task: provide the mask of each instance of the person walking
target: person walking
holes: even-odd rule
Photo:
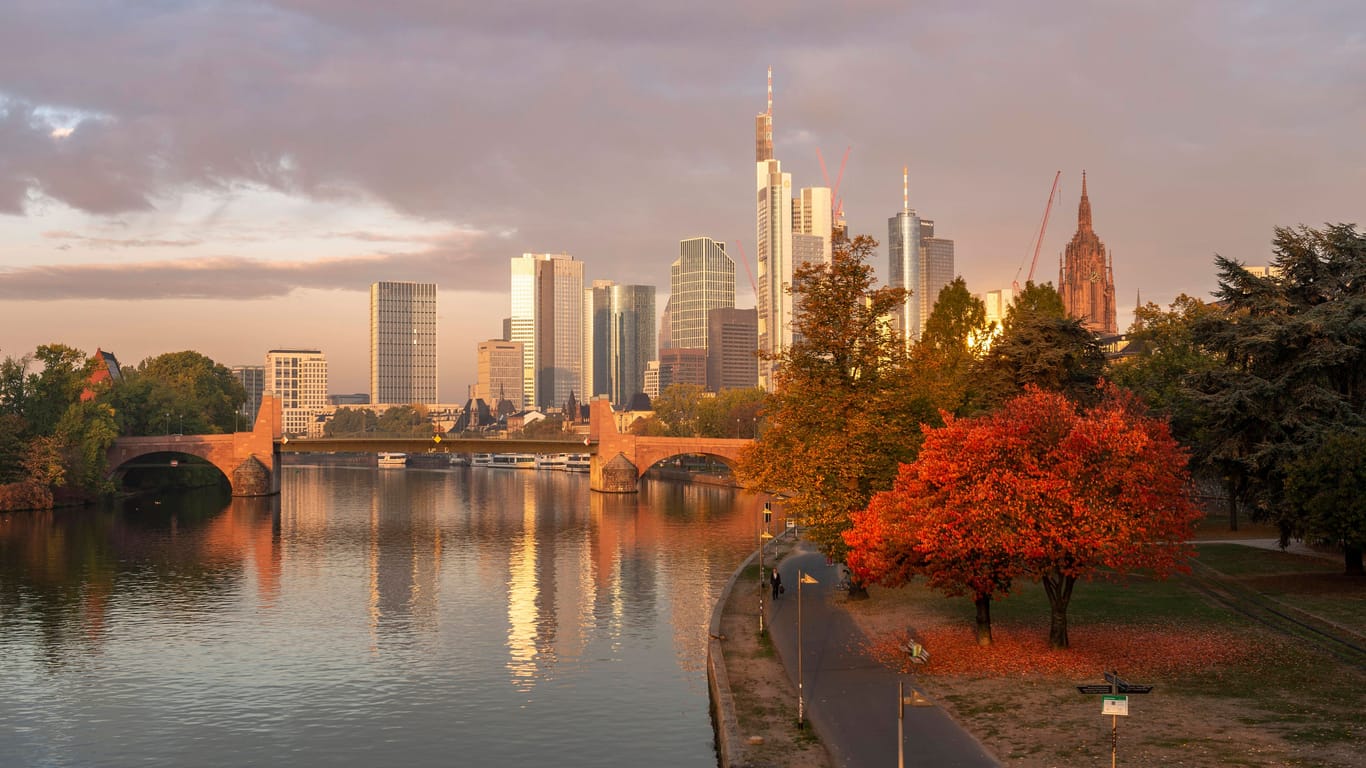
[[[780,599],[783,589],[781,578],[777,566],[772,569],[770,580],[772,592],[772,600]]]

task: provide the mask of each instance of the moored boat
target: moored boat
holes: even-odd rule
[[[590,472],[591,455],[586,453],[576,453],[574,454],[568,454],[564,469],[570,472]]]
[[[539,470],[565,470],[567,461],[568,454],[542,454],[535,457],[535,468]]]
[[[493,457],[493,453],[475,453],[472,457],[471,462],[472,466],[479,467],[484,467],[491,466]]]
[[[535,469],[535,455],[524,453],[499,453],[493,455],[492,462],[490,466],[498,468],[531,469]]]
[[[378,467],[383,468],[402,468],[406,466],[407,462],[407,454],[399,452],[382,452],[378,454]]]

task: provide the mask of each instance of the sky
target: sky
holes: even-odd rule
[[[20,356],[50,342],[114,352],[125,365],[165,352],[194,349],[225,365],[260,364],[271,347],[318,347],[328,355],[333,393],[368,389],[368,285],[382,279],[438,283],[441,400],[462,403],[475,376],[475,343],[498,336],[509,309],[509,260],[525,252],[568,252],[585,263],[585,278],[656,285],[662,309],[679,240],[704,234],[725,242],[733,258],[754,253],[754,116],[765,108],[766,68],[773,67],[775,151],[796,187],[824,185],[818,150],[833,180],[848,149],[840,190],[851,231],[883,242],[876,267],[885,278],[887,219],[901,209],[902,166],[909,166],[910,205],[956,243],[956,269],[977,294],[1023,282],[1055,172],[1063,176],[1034,278],[1056,282],[1058,257],[1075,230],[1081,174],[1086,171],[1096,230],[1113,254],[1121,327],[1127,327],[1136,298],[1166,304],[1180,293],[1208,297],[1215,253],[1255,265],[1269,262],[1274,226],[1366,223],[1366,6],[1358,2],[910,2],[906,0],[621,2],[598,0],[408,0],[235,0],[222,2],[5,0],[0,27],[0,355]],[[742,266],[737,269],[737,306],[754,306]]]

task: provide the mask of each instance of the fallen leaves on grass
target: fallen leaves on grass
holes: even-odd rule
[[[1234,632],[1209,628],[1185,629],[1168,625],[1106,624],[1069,627],[1071,648],[1057,651],[1049,647],[1046,627],[994,622],[992,646],[978,647],[972,626],[931,626],[913,635],[904,629],[873,636],[865,649],[876,661],[896,671],[933,675],[971,674],[995,677],[1034,674],[1055,674],[1090,679],[1106,670],[1117,669],[1136,682],[1146,674],[1160,675],[1215,670],[1251,661],[1278,650],[1265,643],[1253,644]],[[929,664],[913,665],[904,648],[913,640],[922,644],[932,655]]]

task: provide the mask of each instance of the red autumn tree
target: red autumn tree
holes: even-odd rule
[[[989,607],[992,596],[1007,593],[1014,579],[1024,576],[1042,581],[1051,605],[1050,642],[1055,649],[1068,647],[1067,610],[1076,580],[1100,575],[1122,577],[1134,569],[1149,569],[1160,578],[1179,568],[1192,553],[1186,542],[1200,514],[1191,502],[1185,453],[1170,435],[1165,422],[1147,417],[1134,396],[1105,384],[1100,403],[1081,411],[1063,395],[1031,389],[989,416],[947,421],[945,428],[925,428],[926,441],[915,463],[902,466],[895,488],[875,497],[867,510],[857,515],[847,540],[851,548],[850,565],[861,577],[887,585],[902,584],[918,572],[947,594],[972,594],[978,607],[978,642],[990,642]]]

